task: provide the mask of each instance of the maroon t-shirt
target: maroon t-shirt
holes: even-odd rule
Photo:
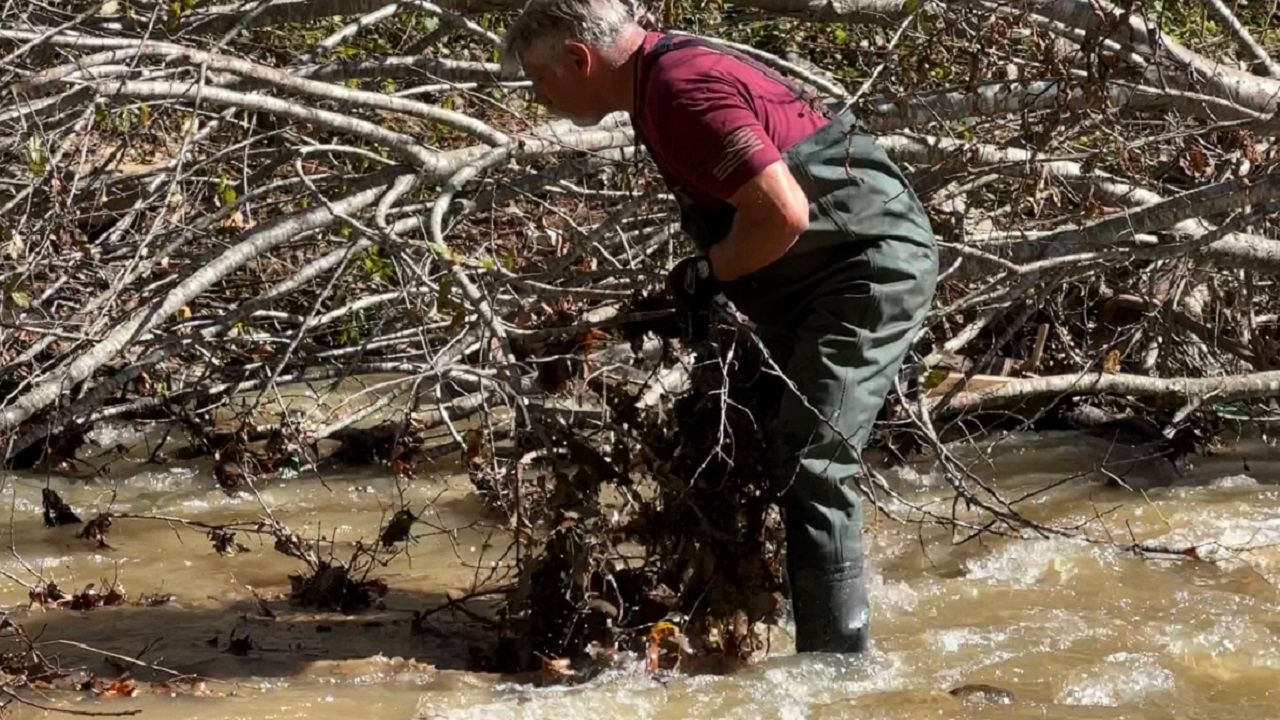
[[[677,47],[657,57],[645,58],[664,34],[650,31],[643,42],[639,64],[633,125],[643,136],[657,166],[669,183],[681,188],[698,205],[711,205],[729,199],[744,183],[781,157],[781,153],[828,122],[817,106],[796,95],[796,91],[753,64],[711,48],[696,45]],[[686,43],[690,38],[678,36],[667,42]]]

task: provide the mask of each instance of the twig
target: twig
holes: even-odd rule
[[[1221,19],[1242,46],[1252,54],[1265,70],[1267,75],[1274,78],[1280,78],[1280,66],[1257,42],[1232,11],[1222,0],[1205,0],[1205,4],[1217,13]]]
[[[139,709],[120,711],[88,711],[44,705],[22,697],[15,692],[5,687],[0,686],[0,693],[23,705],[38,709],[43,711],[83,717],[115,717],[134,716],[139,714],[143,711]]]

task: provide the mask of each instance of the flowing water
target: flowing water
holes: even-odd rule
[[[1007,437],[982,475],[1011,498],[1077,473],[1083,476],[1019,506],[1042,521],[1076,525],[1101,516],[1118,544],[1134,538],[1198,544],[1205,560],[1140,558],[1115,546],[1068,539],[980,539],[958,545],[939,529],[868,519],[867,536],[875,619],[873,649],[858,657],[793,656],[783,635],[771,656],[734,674],[651,680],[636,672],[611,671],[585,684],[561,688],[466,670],[483,633],[442,613],[426,632],[411,633],[412,612],[435,606],[497,561],[505,545],[456,474],[416,483],[406,493],[434,527],[457,530],[420,537],[407,555],[376,571],[391,587],[381,607],[350,616],[300,611],[281,599],[299,563],[272,551],[269,542],[240,534],[250,552],[220,558],[200,532],[155,520],[116,520],[107,538],[111,548],[94,549],[70,526],[46,530],[39,520],[43,476],[7,475],[2,500],[12,507],[0,568],[21,581],[34,579],[24,564],[71,590],[113,579],[125,585],[131,605],[85,611],[27,609],[27,589],[0,577],[1,601],[49,655],[105,676],[117,673],[109,658],[57,641],[70,640],[205,679],[203,685],[166,692],[143,682],[136,697],[102,699],[89,692],[53,691],[23,695],[39,704],[112,712],[140,709],[144,718],[554,718],[1113,718],[1272,718],[1280,716],[1280,453],[1259,441],[1204,459],[1176,482],[1158,459],[1133,464],[1131,491],[1089,472],[1110,451],[1105,443],[1077,435]],[[174,516],[209,524],[254,518],[263,512],[256,498],[227,498],[213,483],[208,465],[167,466],[117,467],[109,480],[48,480],[83,516],[111,505],[112,512]],[[357,538],[374,534],[398,492],[389,472],[372,469],[356,474],[297,478],[265,487],[260,495],[278,519],[305,534],[337,535],[340,557]],[[920,467],[896,471],[894,480],[917,501],[948,496],[936,472]],[[946,691],[972,683],[997,686],[1013,696],[952,696]],[[176,595],[166,607],[133,606],[141,594]],[[8,708],[18,717],[41,716],[40,710]],[[252,640],[230,653],[230,641],[248,635]],[[158,672],[135,667],[139,679]]]

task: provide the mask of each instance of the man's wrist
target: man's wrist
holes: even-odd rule
[[[727,237],[726,239],[712,246],[708,249],[707,256],[711,271],[712,278],[719,282],[728,282],[733,280],[736,276],[730,275],[727,271],[731,269],[730,264],[726,256],[725,249],[729,241]]]

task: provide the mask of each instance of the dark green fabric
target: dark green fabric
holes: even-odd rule
[[[755,323],[775,362],[795,389],[782,386],[768,433],[774,474],[784,487],[789,574],[792,578],[798,649],[846,652],[866,644],[854,629],[868,617],[862,576],[861,503],[852,479],[860,473],[859,457],[876,417],[929,308],[937,277],[937,255],[927,215],[899,171],[868,135],[846,135],[847,124],[837,122],[790,150],[785,157],[811,201],[810,226],[786,256],[764,269],[727,285],[725,295]]]

